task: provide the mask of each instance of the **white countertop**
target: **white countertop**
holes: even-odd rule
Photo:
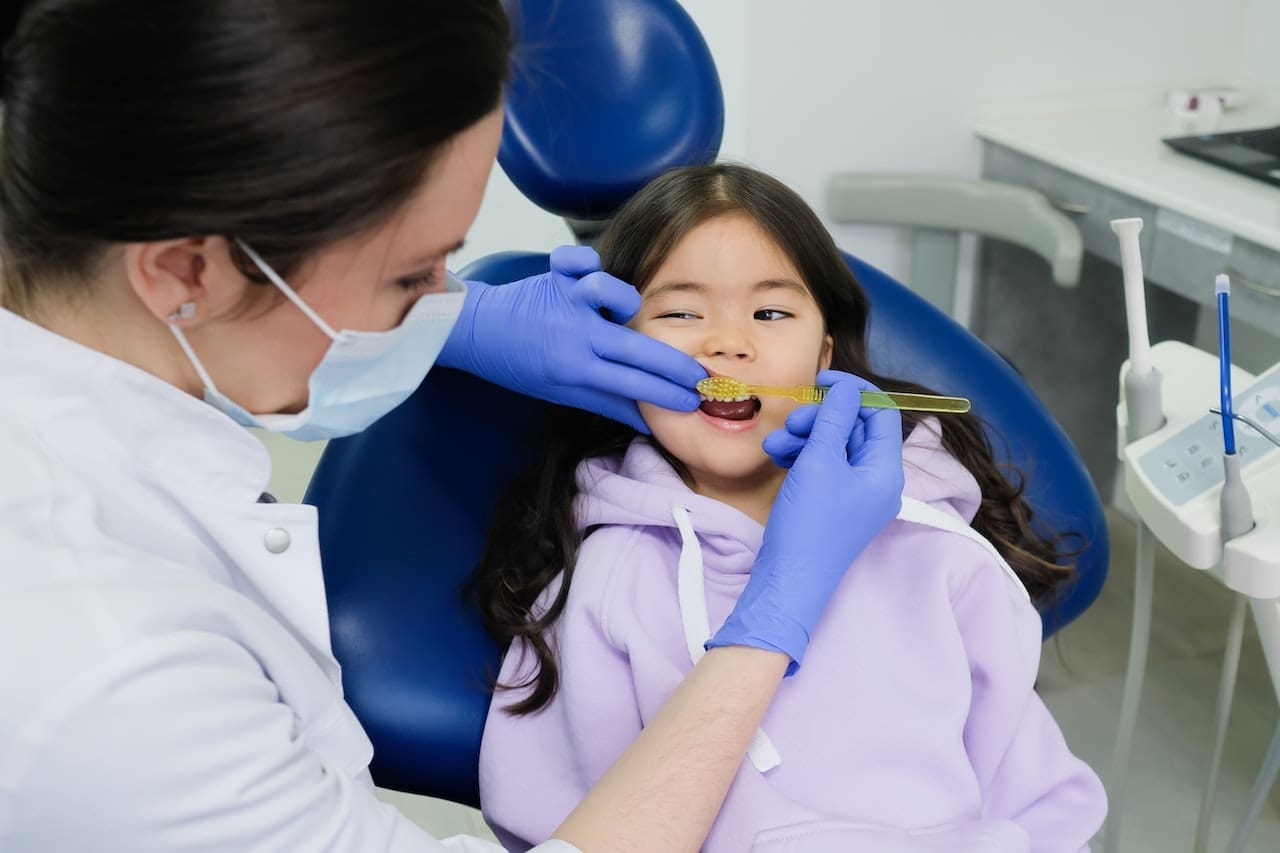
[[[1165,93],[1115,93],[1069,96],[986,104],[976,115],[975,132],[981,137],[1161,207],[1219,228],[1276,251],[1280,251],[1280,188],[1178,153],[1160,141],[1163,136],[1190,135],[1165,107]],[[1280,92],[1265,95],[1247,91],[1250,100],[1244,106],[1224,112],[1216,130],[1220,131],[1280,125]]]

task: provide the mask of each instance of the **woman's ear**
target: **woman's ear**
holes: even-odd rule
[[[830,369],[832,361],[834,343],[832,335],[825,335],[824,341],[819,361],[819,371]]]
[[[225,239],[218,237],[192,237],[171,240],[126,244],[123,257],[125,271],[134,292],[151,313],[163,322],[182,321],[184,325],[193,325],[223,313],[238,304],[250,282],[235,269]]]

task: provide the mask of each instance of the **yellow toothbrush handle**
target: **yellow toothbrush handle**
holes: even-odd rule
[[[802,386],[784,387],[748,385],[742,387],[746,392],[758,396],[765,396],[786,397],[802,403],[820,403],[824,398],[828,389],[821,386]]]
[[[861,401],[863,406],[875,408],[894,408],[913,411],[941,413],[965,413],[970,411],[970,401],[965,398],[893,392],[880,392],[863,390],[861,394]]]
[[[893,392],[864,391],[860,392],[862,405],[871,408],[894,408],[902,410],[943,413],[967,413],[970,409],[970,401],[966,398]],[[829,388],[821,386],[798,386],[786,388],[767,386],[747,386],[748,391],[757,395],[788,397],[802,403],[821,403]]]

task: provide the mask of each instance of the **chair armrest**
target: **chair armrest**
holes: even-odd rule
[[[1005,241],[1034,251],[1049,263],[1055,283],[1073,287],[1079,280],[1083,251],[1082,239],[1076,225],[1065,215],[1051,206],[1039,191],[988,180],[906,174],[838,173],[828,179],[825,204],[832,221],[845,224],[874,224],[970,233]]]

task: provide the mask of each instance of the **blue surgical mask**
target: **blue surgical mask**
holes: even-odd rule
[[[403,402],[417,389],[442,349],[461,310],[467,286],[448,273],[445,293],[421,295],[398,327],[380,332],[334,330],[253,250],[241,241],[236,242],[271,282],[333,340],[310,377],[307,408],[295,414],[252,414],[220,392],[180,329],[172,323],[168,324],[204,384],[204,400],[245,426],[259,427],[303,441],[331,439],[358,433]]]

